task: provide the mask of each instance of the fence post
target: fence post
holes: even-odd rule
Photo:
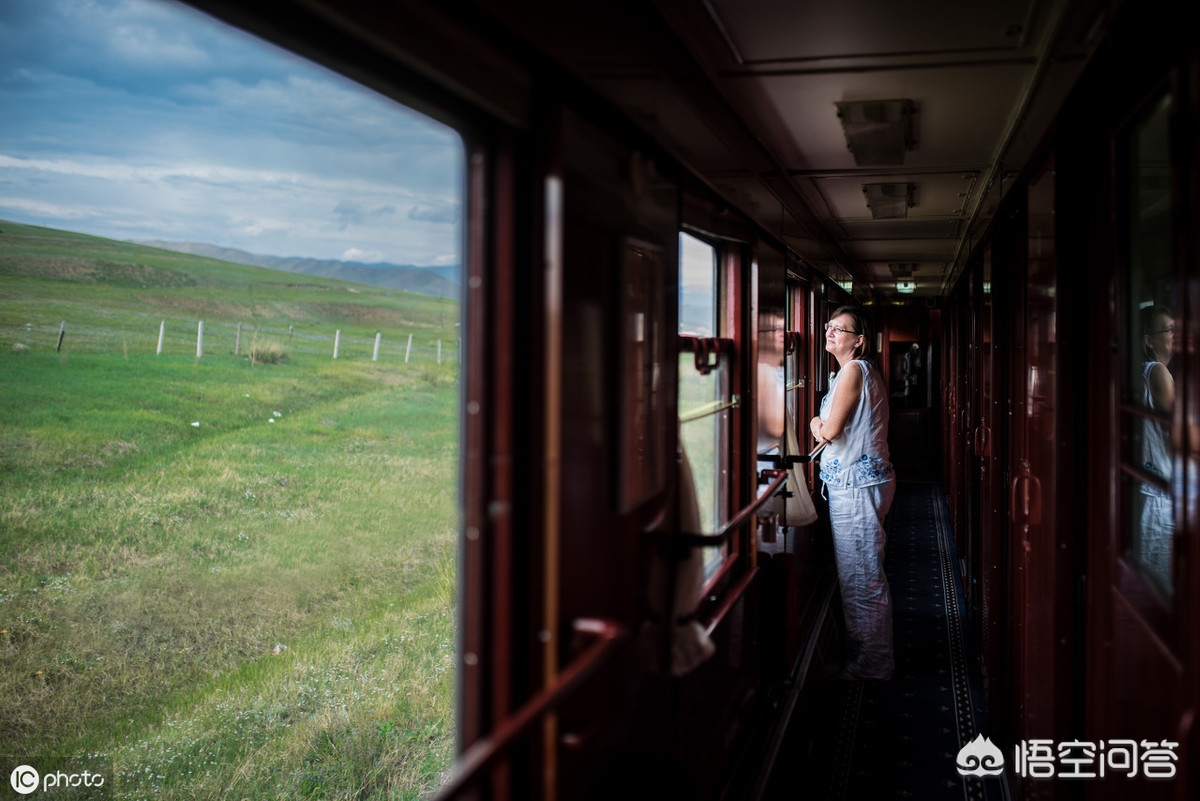
[[[202,320],[198,322],[197,336],[196,357],[198,359],[202,357],[203,351],[203,338],[204,324]]]
[[[406,349],[405,359],[405,363],[408,363],[412,345],[413,338],[413,334],[411,332],[408,338],[408,343]]]
[[[234,356],[238,356],[240,352],[240,343],[242,327],[242,323],[240,321],[237,325]]]
[[[333,359],[337,360],[339,351],[340,339],[340,329],[337,329],[335,335],[335,339],[333,353]]]
[[[442,357],[442,340],[438,338],[437,343],[437,364],[441,365]]]
[[[60,352],[64,338],[65,334],[65,321],[60,322],[60,329],[57,341],[56,352]]]
[[[156,355],[161,355],[163,348],[165,332],[165,320],[160,322],[160,328],[157,345]]]
[[[374,349],[373,354],[372,361],[377,361],[379,353],[381,340],[381,332],[377,332],[375,340]]]
[[[294,331],[293,329],[294,327],[293,325],[289,325],[289,337],[288,348],[290,353],[290,349],[291,351]]]

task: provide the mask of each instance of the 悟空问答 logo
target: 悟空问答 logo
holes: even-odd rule
[[[975,739],[963,747],[959,752],[957,758],[957,768],[960,775],[991,776],[1002,774],[1004,770],[1004,758],[1002,753],[990,740],[978,734]]]

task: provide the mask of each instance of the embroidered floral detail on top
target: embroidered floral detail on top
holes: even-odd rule
[[[864,455],[855,465],[856,472],[860,484],[875,483],[880,483],[889,479],[893,476],[894,472],[891,464],[880,457]]]
[[[826,484],[854,486],[866,486],[886,482],[894,476],[894,470],[891,464],[880,457],[865,454],[848,469],[853,471],[852,480],[845,480],[851,476],[843,476],[843,466],[838,458],[833,459],[827,462],[821,461],[820,477]]]
[[[827,461],[822,459],[819,473],[820,477],[825,483],[838,485],[842,467],[839,460],[837,458]]]

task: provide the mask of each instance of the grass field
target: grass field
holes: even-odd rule
[[[437,784],[452,757],[456,578],[458,386],[456,347],[437,365],[433,342],[456,343],[457,305],[445,300],[258,269],[0,221],[0,547],[0,753],[26,760],[88,754],[112,757],[116,798],[416,798]],[[278,364],[254,364],[232,351],[237,322],[243,323],[242,355],[252,337],[277,338],[287,355]],[[205,356],[195,358],[196,324],[205,319]],[[161,320],[171,333],[161,355],[154,354]],[[371,361],[376,331],[393,347]],[[335,329],[344,337],[338,360],[329,355]],[[404,361],[407,335],[423,343]],[[55,350],[59,324],[67,331],[61,351]]]

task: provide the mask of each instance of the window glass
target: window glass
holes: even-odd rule
[[[1133,128],[1128,150],[1129,195],[1128,200],[1128,318],[1131,335],[1128,349],[1129,411],[1127,417],[1131,446],[1132,479],[1127,486],[1127,506],[1130,522],[1128,558],[1158,590],[1167,595],[1173,594],[1174,487],[1175,463],[1172,431],[1174,415],[1176,356],[1181,337],[1176,330],[1178,319],[1172,301],[1179,296],[1172,269],[1172,207],[1168,128],[1171,100],[1169,96],[1159,100]]]
[[[5,0],[0,6],[0,530],[6,561],[0,592],[4,676],[0,702],[0,753],[35,758],[81,751],[106,755],[99,772],[127,798],[261,798],[352,797],[370,787],[380,798],[432,793],[446,777],[454,757],[459,444],[459,277],[464,151],[458,134],[351,81],[182,5],[144,0]]]
[[[785,365],[787,310],[786,305],[785,262],[782,253],[763,245],[758,252],[757,376],[756,395],[758,428],[757,449],[758,454],[777,454],[781,452],[781,444],[784,432],[786,382]]]
[[[791,281],[788,285],[788,318],[786,324],[789,338],[785,343],[785,372],[787,399],[787,415],[792,424],[797,426],[798,436],[807,430],[807,409],[802,408],[807,384],[807,361],[805,357],[808,345],[804,339],[808,307],[807,286]]]
[[[694,353],[681,353],[679,367],[680,442],[691,466],[700,508],[701,533],[715,533],[728,519],[727,505],[729,430],[732,401],[729,388],[729,354],[723,355],[717,367],[706,373],[697,369]],[[709,338],[719,336],[718,306],[717,251],[713,246],[688,234],[680,234],[680,300],[679,331],[681,335]],[[710,548],[705,560],[706,574],[711,575],[725,554],[720,548]]]
[[[717,275],[716,252],[713,246],[689,234],[683,233],[680,238],[679,334],[702,337],[718,337],[717,306]]]

